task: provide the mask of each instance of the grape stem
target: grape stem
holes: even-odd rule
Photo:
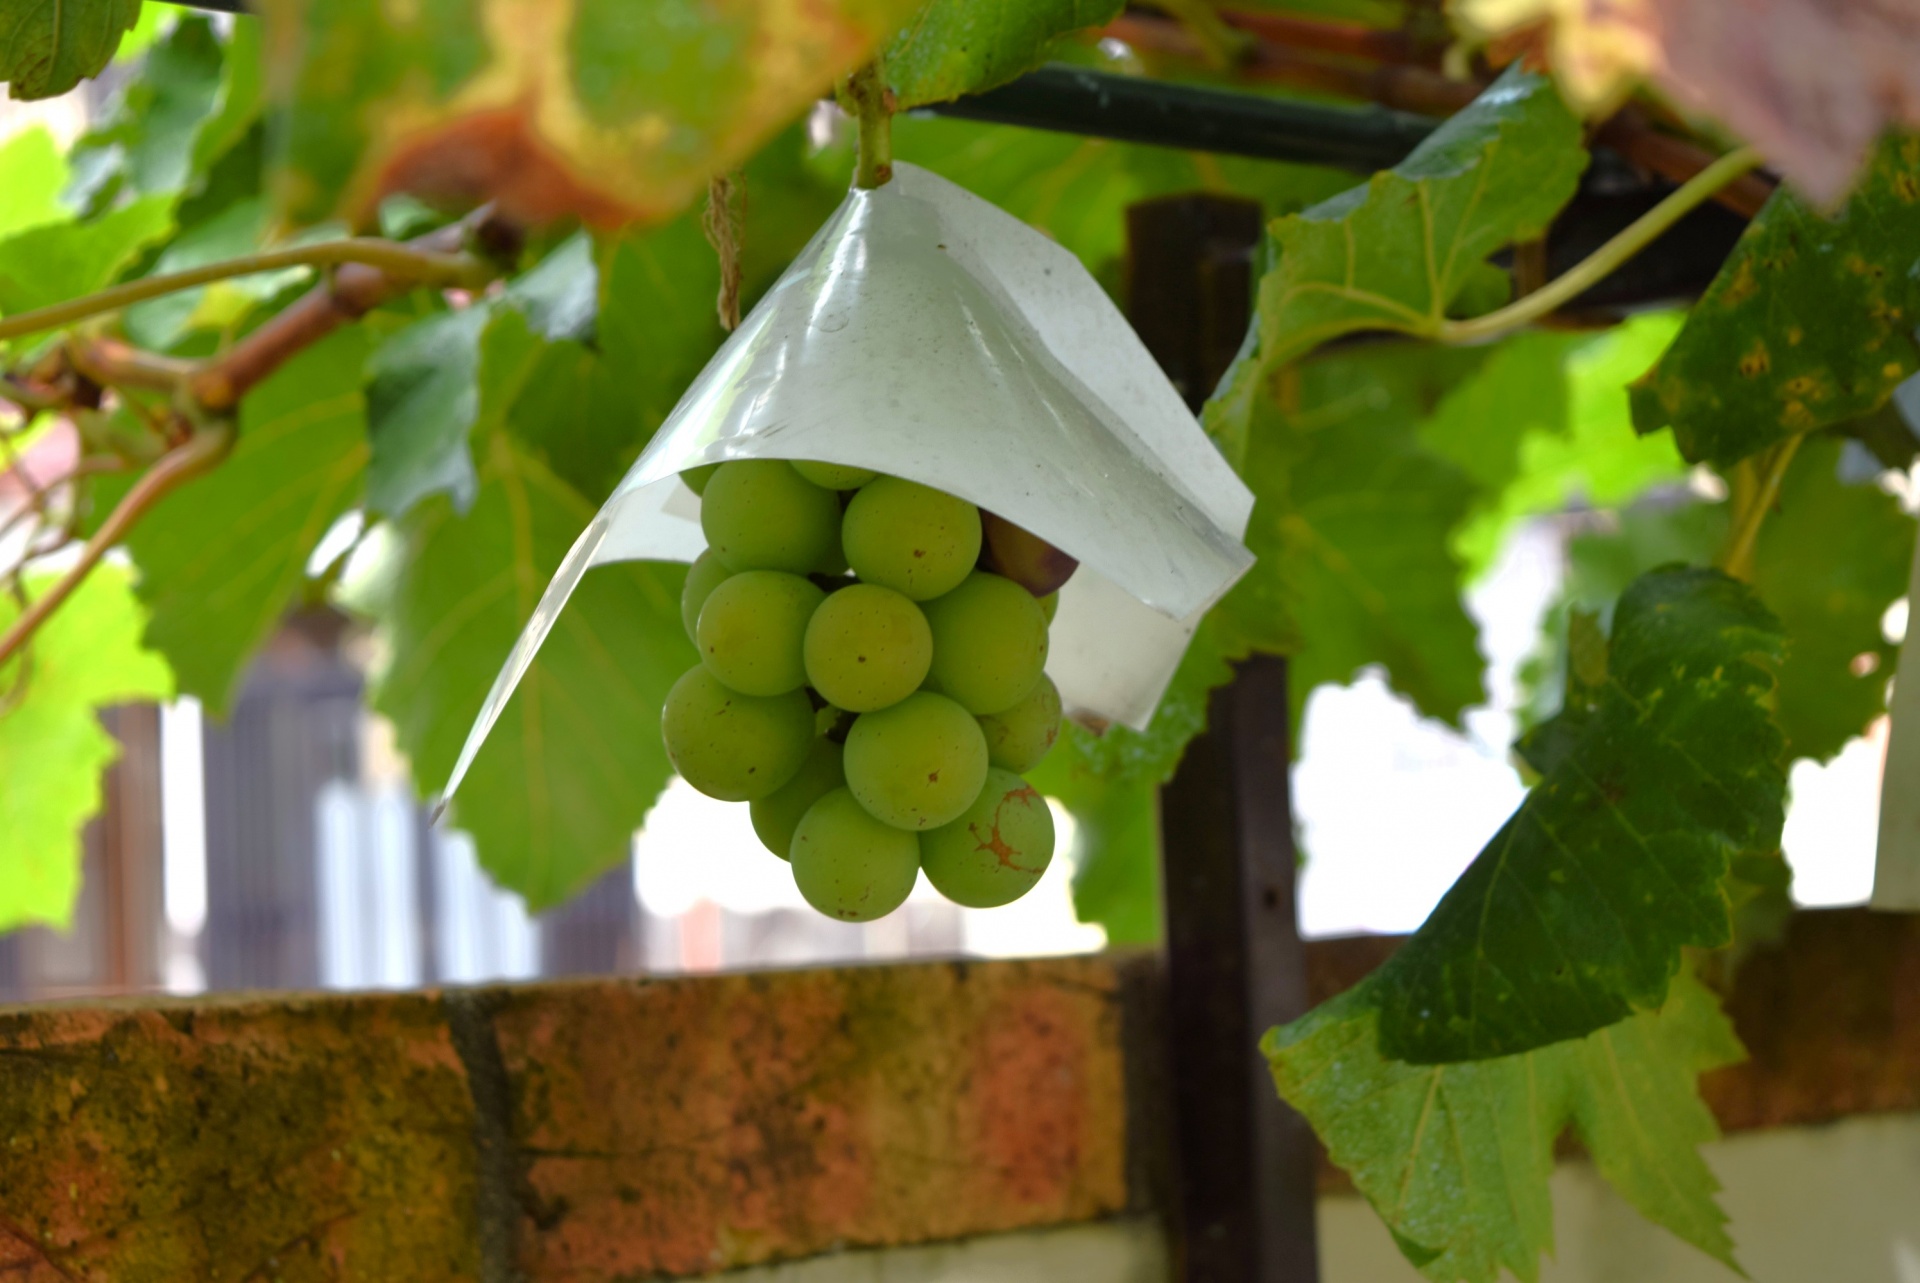
[[[124,496],[60,579],[32,601],[0,639],[0,665],[4,665],[82,582],[104,555],[153,506],[184,483],[210,469],[223,459],[234,443],[231,424],[218,422],[195,431],[185,443],[161,458]]]
[[[476,287],[491,279],[496,270],[479,258],[465,253],[432,253],[378,238],[349,238],[262,252],[173,273],[143,278],[62,303],[20,313],[0,321],[0,342],[56,328],[159,297],[231,278],[298,267],[358,264],[378,269],[389,277],[423,284]]]
[[[1466,320],[1439,320],[1430,337],[1457,345],[1491,340],[1547,316],[1605,278],[1730,183],[1758,166],[1762,158],[1756,150],[1745,146],[1722,157],[1673,192],[1582,261],[1545,286],[1493,312]]]
[[[1754,568],[1754,555],[1759,529],[1775,505],[1785,474],[1803,438],[1794,435],[1753,459],[1742,462],[1735,477],[1735,509],[1732,525],[1716,561],[1718,568],[1736,579],[1751,580]]]
[[[854,186],[863,189],[875,189],[889,182],[892,176],[891,117],[894,107],[894,96],[884,81],[880,61],[877,57],[850,75],[844,86],[844,101],[850,105],[857,123],[857,156]]]

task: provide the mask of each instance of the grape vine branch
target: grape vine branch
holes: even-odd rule
[[[311,291],[222,353],[199,362],[149,354],[119,341],[76,331],[25,376],[9,375],[2,394],[41,412],[96,401],[104,388],[169,394],[172,415],[157,427],[169,447],[115,507],[61,577],[31,601],[0,638],[0,666],[9,661],[149,510],[182,485],[218,466],[232,448],[236,430],[231,415],[245,394],[299,352],[399,293],[415,288],[478,289],[503,272],[520,244],[519,232],[486,206],[466,218],[407,243],[373,238],[353,238],[251,254],[176,273],[138,280],[0,321],[0,341],[48,331],[211,282],[297,266],[332,269]]]
[[[1725,155],[1677,189],[1579,263],[1549,283],[1498,310],[1467,320],[1440,320],[1429,336],[1455,345],[1491,340],[1541,319],[1579,296],[1638,254],[1681,219],[1729,183],[1754,169],[1762,160],[1753,148],[1742,148]]]
[[[300,267],[330,267],[353,264],[374,268],[396,279],[405,279],[417,285],[456,288],[484,285],[494,272],[485,262],[467,253],[443,254],[377,238],[350,238],[256,253],[177,272],[135,280],[80,298],[0,319],[0,342],[70,325],[97,315],[121,310],[147,300],[229,279]]]

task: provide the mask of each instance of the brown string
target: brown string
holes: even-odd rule
[[[718,174],[710,180],[707,204],[702,221],[703,229],[719,260],[720,284],[717,299],[717,312],[720,323],[729,333],[739,325],[742,278],[741,253],[741,207],[745,182],[738,172]]]

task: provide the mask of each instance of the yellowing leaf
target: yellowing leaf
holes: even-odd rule
[[[337,213],[363,223],[381,196],[396,190],[450,201],[492,199],[512,218],[532,224],[575,215],[601,226],[660,221],[689,204],[712,173],[741,162],[871,53],[914,8],[912,0],[659,0],[427,0],[403,6],[379,0],[273,0],[267,41],[285,127],[278,179],[283,206],[296,221],[315,221]]]
[[[1581,106],[1600,107],[1645,77],[1684,106],[1711,115],[1754,144],[1797,185],[1822,204],[1838,201],[1886,125],[1920,126],[1920,28],[1910,8],[1871,0],[1478,0],[1456,0],[1455,10],[1469,26],[1494,34],[1546,19],[1553,24],[1552,57],[1562,83]]]
[[[96,713],[101,707],[130,700],[168,698],[173,690],[172,675],[161,658],[140,648],[143,614],[120,566],[99,566],[38,632],[26,655],[24,676],[18,659],[0,667],[0,829],[0,931],[31,921],[66,926],[80,887],[79,830],[100,805],[100,775],[119,755],[119,744],[102,728]],[[10,598],[0,598],[0,629],[19,614]]]
[[[1920,309],[1920,279],[1913,270],[1915,237],[1920,237],[1920,135],[1889,136],[1848,201],[1830,216],[1809,207],[1790,190],[1776,192],[1749,227],[1663,358],[1633,386],[1633,421],[1643,433],[1669,425],[1684,456],[1724,467],[1785,439],[1864,416],[1884,405],[1896,387],[1920,368],[1920,351],[1912,338]]]

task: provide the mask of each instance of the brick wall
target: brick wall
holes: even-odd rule
[[[43,1283],[77,1280],[605,1280],[689,1276],[854,1247],[937,1241],[1150,1211],[1160,1179],[1157,963],[1147,956],[934,964],[645,981],[602,980],[383,996],[274,996],[14,1008],[0,1013],[0,1275]],[[1729,1004],[1755,1059],[1708,1080],[1707,1096],[1730,1128],[1821,1122],[1852,1111],[1920,1111],[1920,919],[1848,911],[1801,915],[1784,947],[1749,960]],[[1392,941],[1336,941],[1313,946],[1313,981],[1322,996],[1352,982],[1389,952]]]

